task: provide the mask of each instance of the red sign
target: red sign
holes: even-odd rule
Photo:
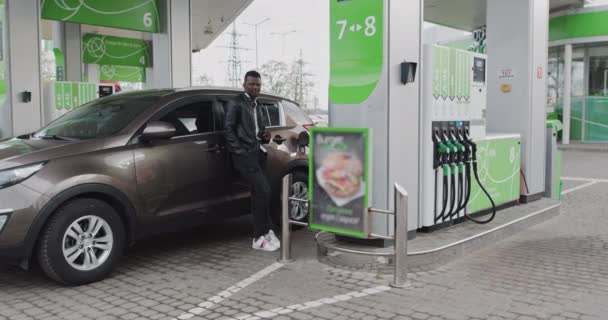
[[[537,69],[537,77],[538,79],[542,79],[543,75],[543,68],[539,66]]]

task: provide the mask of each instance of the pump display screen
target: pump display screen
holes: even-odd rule
[[[486,60],[482,58],[479,58],[475,57],[474,60],[474,65],[473,69],[474,75],[474,82],[485,83],[486,81]]]
[[[102,97],[108,96],[113,94],[113,87],[111,86],[100,86],[99,89],[99,96]]]

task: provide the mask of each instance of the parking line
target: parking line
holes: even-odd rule
[[[196,307],[181,315],[176,318],[172,320],[186,320],[201,314],[206,310],[209,310],[219,303],[264,277],[281,268],[284,264],[276,262],[260,271],[223,291],[201,303]]]
[[[272,318],[277,316],[319,307],[326,305],[333,304],[350,300],[354,298],[358,298],[372,295],[388,291],[392,288],[388,286],[377,286],[360,291],[356,291],[344,294],[334,296],[329,298],[325,298],[294,305],[256,312],[251,314],[244,313],[238,315],[233,318],[229,318],[229,320],[255,320]]]
[[[599,181],[591,181],[589,182],[588,182],[579,186],[571,188],[572,189],[564,190],[561,195],[565,195],[572,192],[592,186],[599,183]]]
[[[608,179],[600,179],[584,177],[562,177],[561,179],[565,181],[584,181],[589,182],[593,181],[598,182],[608,183]]]

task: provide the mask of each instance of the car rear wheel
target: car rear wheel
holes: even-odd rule
[[[69,202],[57,211],[44,229],[39,243],[38,256],[39,263],[46,274],[51,278],[63,284],[70,285],[80,285],[102,280],[108,276],[120,260],[126,246],[126,240],[125,229],[121,219],[115,209],[106,202],[96,199],[78,199]]]

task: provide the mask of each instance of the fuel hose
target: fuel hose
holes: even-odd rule
[[[488,192],[480,181],[478,174],[477,156],[476,155],[477,147],[475,143],[467,137],[468,141],[471,146],[472,159],[472,163],[473,173],[477,183],[486,196],[490,202],[492,207],[492,213],[490,217],[486,220],[479,220],[470,216],[465,210],[465,217],[471,221],[480,224],[486,224],[490,222],[495,218],[496,214],[496,207],[494,201]],[[469,181],[470,179],[470,171],[469,173]]]

